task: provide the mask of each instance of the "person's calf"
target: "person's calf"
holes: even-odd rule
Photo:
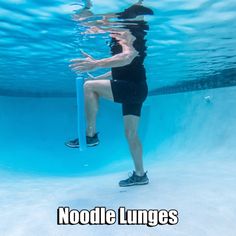
[[[84,85],[85,99],[85,103],[86,119],[87,127],[86,132],[87,136],[92,137],[93,137],[96,132],[96,117],[98,110],[98,95],[94,92],[93,87],[93,83],[89,82],[91,81],[86,81]]]
[[[142,154],[142,145],[136,132],[131,132],[133,133],[128,133],[128,135],[126,137],[129,145],[130,151],[132,155],[133,161],[134,161],[135,171],[138,176],[142,176],[144,173],[143,165]]]

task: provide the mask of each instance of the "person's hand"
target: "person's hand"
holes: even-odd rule
[[[85,57],[84,59],[80,58],[77,59],[73,59],[69,62],[73,63],[70,66],[70,67],[74,72],[78,73],[82,72],[86,72],[94,70],[97,66],[97,59],[96,61],[93,57],[86,53],[81,50],[81,52]]]

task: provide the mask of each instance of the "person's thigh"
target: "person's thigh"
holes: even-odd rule
[[[139,123],[140,117],[135,115],[125,115],[124,117],[123,115],[124,123],[125,131],[132,132],[136,133],[137,132]]]
[[[98,96],[102,97],[109,100],[114,101],[113,94],[112,92],[110,80],[90,80],[85,82],[85,86],[88,86],[94,92],[98,94]]]

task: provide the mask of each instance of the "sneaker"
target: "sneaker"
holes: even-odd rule
[[[99,144],[98,133],[97,133],[92,137],[86,136],[86,140],[87,144],[88,147],[92,147],[97,145]],[[77,137],[76,139],[65,142],[65,145],[71,148],[79,148],[79,141]]]
[[[149,183],[149,180],[147,176],[147,172],[142,176],[140,176],[136,175],[135,171],[133,171],[133,173],[129,178],[125,180],[121,180],[119,183],[119,186],[122,187],[126,187],[136,185],[144,185]]]

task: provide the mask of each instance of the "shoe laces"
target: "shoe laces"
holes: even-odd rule
[[[128,173],[128,177],[127,181],[133,181],[135,177],[135,172],[133,171],[134,172],[130,172]]]
[[[128,175],[129,178],[133,177],[135,175],[135,171],[131,172],[129,172]]]

